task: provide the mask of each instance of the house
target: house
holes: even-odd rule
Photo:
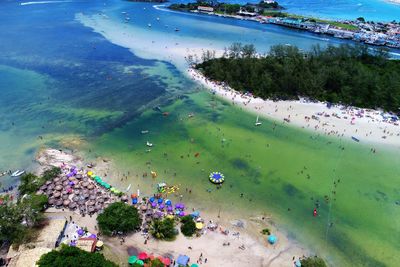
[[[214,12],[214,8],[213,7],[203,6],[198,6],[197,9],[199,12],[209,13]]]

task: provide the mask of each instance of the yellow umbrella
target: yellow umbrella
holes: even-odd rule
[[[196,224],[196,228],[200,230],[203,229],[204,225],[204,224],[199,222],[197,223]]]
[[[99,241],[96,243],[96,247],[100,248],[103,247],[104,244],[103,241]]]
[[[92,176],[93,174],[93,172],[92,171],[88,171],[87,174],[88,176]]]
[[[167,215],[166,218],[170,219],[174,219],[174,216],[172,215]]]

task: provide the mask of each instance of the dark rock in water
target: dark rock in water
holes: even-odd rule
[[[287,195],[292,196],[296,196],[299,192],[299,190],[294,186],[290,184],[285,184],[283,187],[283,188]]]
[[[398,200],[396,201],[395,202],[396,205],[400,205],[400,200]]]
[[[244,160],[239,158],[235,158],[237,159],[232,160],[232,163],[235,168],[242,169],[244,170],[249,169],[249,164]]]

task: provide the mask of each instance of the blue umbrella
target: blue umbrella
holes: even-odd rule
[[[300,260],[296,260],[295,262],[295,266],[297,267],[301,267],[301,263]]]
[[[158,201],[159,204],[163,203],[163,199],[161,198],[159,198]]]
[[[152,196],[149,200],[150,202],[154,202],[155,198],[153,197]]]
[[[277,237],[274,235],[270,235],[268,238],[268,242],[272,245],[276,243],[277,241]]]
[[[186,266],[188,263],[190,259],[188,256],[184,255],[179,255],[176,262],[179,265]]]
[[[200,213],[199,211],[193,211],[195,212],[191,213],[191,216],[197,218],[195,217],[199,217]]]

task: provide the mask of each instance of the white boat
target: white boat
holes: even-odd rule
[[[13,177],[17,177],[23,174],[24,173],[26,172],[22,170],[23,171],[19,170],[17,170],[10,175]]]
[[[147,130],[143,130],[142,129],[141,134],[146,134],[150,132]]]
[[[263,123],[259,122],[259,117],[258,115],[255,123],[255,126],[259,126]]]
[[[146,145],[149,147],[152,147],[154,145],[148,141],[147,141]]]
[[[149,23],[148,26],[149,27],[153,26]]]
[[[161,20],[159,19],[161,18],[157,17],[157,21]]]
[[[131,185],[130,183],[126,190],[127,193],[130,189],[131,187]]]

